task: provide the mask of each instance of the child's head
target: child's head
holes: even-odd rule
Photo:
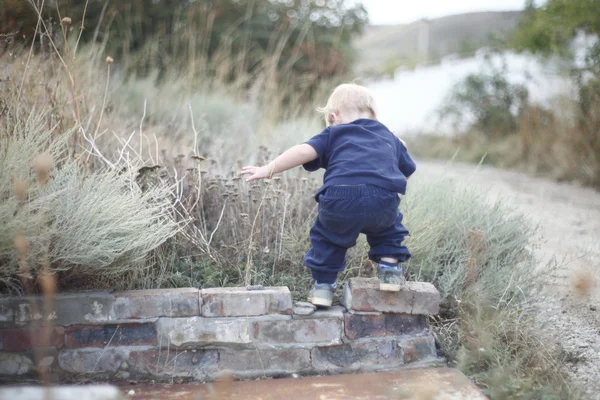
[[[374,98],[367,88],[353,83],[348,83],[337,86],[329,98],[325,107],[317,109],[324,117],[327,126],[348,123],[360,118],[377,119]]]

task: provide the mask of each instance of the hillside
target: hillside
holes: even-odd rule
[[[381,73],[393,65],[410,65],[420,61],[434,62],[446,55],[456,53],[468,53],[487,44],[492,36],[505,34],[515,29],[521,16],[522,11],[509,11],[507,12],[481,12],[456,15],[430,20],[421,20],[409,24],[374,26],[369,26],[362,37],[355,44],[359,52],[357,70],[362,73],[377,71]],[[426,58],[420,49],[429,48]]]

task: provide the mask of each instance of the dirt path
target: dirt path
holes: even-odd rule
[[[587,389],[592,399],[600,400],[600,193],[577,185],[553,182],[549,180],[531,177],[521,173],[458,163],[428,162],[419,162],[419,173],[426,174],[445,175],[457,180],[466,180],[473,187],[487,192],[490,200],[495,200],[498,196],[513,204],[539,228],[534,241],[536,245],[535,252],[541,269],[553,261],[558,262],[559,272],[548,287],[546,296],[542,299],[537,318],[551,337],[562,345],[573,361],[567,367],[578,385]]]

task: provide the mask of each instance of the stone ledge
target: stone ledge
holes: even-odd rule
[[[200,315],[200,291],[196,289],[185,288],[183,289],[169,289],[130,291],[113,294],[105,292],[92,292],[60,294],[53,299],[52,310],[48,313],[44,312],[43,299],[38,296],[0,298],[0,327],[15,327],[32,326],[49,323],[54,325],[65,326],[83,324],[102,324],[116,321],[144,319],[162,317],[183,317]]]
[[[115,301],[112,308],[111,317],[118,320],[127,319],[139,319],[163,317],[189,317],[201,315],[202,298],[198,289],[194,288],[183,288],[179,289],[137,290],[121,292],[115,294]]]
[[[320,373],[345,373],[361,371],[374,371],[396,369],[415,363],[436,362],[437,358],[434,339],[429,335],[420,337],[409,338],[403,337],[393,337],[366,339],[337,346],[325,347],[315,347],[311,353],[314,369]]]
[[[12,353],[0,352],[0,375],[15,377],[17,381],[20,376],[29,374],[36,370],[32,356],[26,354]]]
[[[65,343],[65,331],[63,327],[53,327],[49,326],[45,332],[48,336],[44,338],[41,337],[42,333],[42,329],[22,328],[18,328],[0,329],[0,350],[8,352],[24,352],[33,349],[48,347],[53,347],[59,349],[63,347]]]
[[[426,316],[422,315],[402,314],[390,314],[390,313],[375,315],[367,315],[351,314],[349,313],[345,315],[345,331],[346,337],[353,340],[368,337],[372,337],[395,336],[417,334],[424,332],[427,327],[427,323]]]
[[[58,353],[54,352],[43,361],[51,364],[51,373],[69,381],[81,379],[155,379],[161,382],[175,377],[190,380],[210,381],[220,376],[231,376],[239,378],[277,377],[294,374],[309,375],[328,373],[345,373],[361,371],[397,370],[404,367],[438,363],[434,341],[430,334],[412,337],[363,338],[357,341],[329,346],[295,347],[263,346],[254,348],[238,349],[229,346],[207,349],[193,350],[161,349],[145,346],[129,346],[105,348],[64,349]],[[17,379],[24,376],[33,377],[36,372],[32,357],[24,354],[10,353],[0,353],[0,375]]]
[[[63,371],[74,374],[97,375],[113,375],[120,369],[122,364],[128,361],[132,349],[129,347],[115,347],[117,348],[91,349],[69,349],[61,351],[58,355],[58,365]]]
[[[170,378],[175,377],[190,378],[196,380],[212,380],[219,369],[219,352],[215,350],[184,351],[184,352],[161,350],[136,350],[130,352],[128,362],[125,369],[122,364],[120,374],[128,376],[133,375],[139,378],[145,377],[154,378]]]
[[[67,328],[66,337],[67,348],[112,347],[146,345],[153,346],[157,345],[157,334],[155,324],[151,323],[130,323],[126,324],[92,325],[72,325]]]
[[[259,316],[261,317],[215,318],[196,317],[186,318],[160,318],[156,325],[159,347],[170,347],[183,349],[225,346],[231,346],[240,349],[265,345],[288,345],[301,347],[305,344],[333,345],[342,343],[343,325],[343,318],[327,318],[293,319],[289,316],[279,315]]]
[[[0,319],[3,327],[20,327],[45,323],[61,326],[76,324],[102,323],[112,320],[111,312],[115,299],[114,295],[104,292],[84,292],[82,293],[70,293],[57,295],[53,300],[52,309],[49,313],[44,312],[43,298],[38,296],[8,297],[0,298]]]
[[[292,299],[290,291],[287,287],[268,287],[261,290],[255,290],[249,291],[244,288],[235,287],[233,288],[219,288],[203,289],[201,292],[201,297],[203,301],[202,310],[202,316],[207,317],[237,317],[258,316],[272,314],[277,314],[290,315],[292,312]]]
[[[437,351],[435,345],[435,340],[431,334],[426,336],[407,339],[399,339],[398,343],[403,348],[404,360],[405,364],[415,363],[428,360],[437,360]]]
[[[301,374],[311,373],[313,369],[311,361],[311,349],[256,349],[237,351],[225,350],[219,351],[219,370],[231,373],[237,377],[251,378],[290,374],[296,373]]]
[[[436,361],[435,341],[428,329],[427,315],[438,311],[439,294],[431,284],[410,282],[400,293],[379,292],[377,279],[351,279],[345,289],[344,306],[315,310],[304,305],[292,313],[292,299],[288,288],[269,288],[249,291],[244,288],[147,290],[112,293],[77,293],[57,296],[51,312],[44,316],[34,309],[42,310],[40,297],[0,298],[0,376],[15,380],[36,376],[36,353],[52,375],[61,379],[153,379],[212,380],[220,376],[231,376],[245,378],[396,369]],[[36,338],[44,325],[51,325],[48,342],[38,342]]]
[[[325,347],[317,347],[313,349],[311,353],[314,367],[318,371],[324,373],[344,373],[355,372],[368,367],[374,368],[399,367],[404,364],[403,350],[394,339],[374,339],[360,343],[347,343],[339,346]]]
[[[244,318],[213,318],[191,317],[189,318],[161,318],[157,323],[157,329],[159,347],[187,348],[196,348],[211,345],[240,345],[252,343],[252,337],[251,322]]]
[[[244,288],[217,288],[200,290],[195,288],[139,290],[112,293],[104,292],[90,292],[59,294],[54,298],[51,312],[45,312],[43,305],[43,298],[38,296],[8,297],[0,297],[0,328],[15,328],[49,323],[60,326],[83,324],[102,324],[108,322],[169,317],[174,318],[202,316],[209,317],[236,317],[270,315],[275,314],[292,315],[292,298],[288,287],[273,287],[260,290],[249,291]]]
[[[407,282],[405,286],[398,292],[384,292],[379,290],[379,282],[377,278],[352,278],[346,283],[341,301],[344,306],[349,310],[361,312],[380,312],[409,314],[434,315],[439,312],[440,295],[436,288],[431,284],[422,282]]]
[[[313,319],[271,320],[257,321],[253,323],[253,341],[259,343],[274,344],[295,343],[293,344],[314,343],[320,343],[330,345],[342,343],[343,323],[341,319],[331,318]]]

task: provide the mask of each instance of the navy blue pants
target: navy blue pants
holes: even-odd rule
[[[349,248],[354,246],[360,233],[365,234],[370,247],[369,258],[377,263],[382,257],[396,258],[402,263],[410,258],[410,253],[402,243],[409,231],[402,225],[402,215],[399,210],[400,198],[397,194],[372,185],[357,185],[355,186],[335,186],[328,188],[319,197],[318,215],[310,233],[311,247],[304,257],[305,265],[310,268],[314,279],[320,283],[334,283],[339,272],[345,269],[346,261],[346,253]]]

